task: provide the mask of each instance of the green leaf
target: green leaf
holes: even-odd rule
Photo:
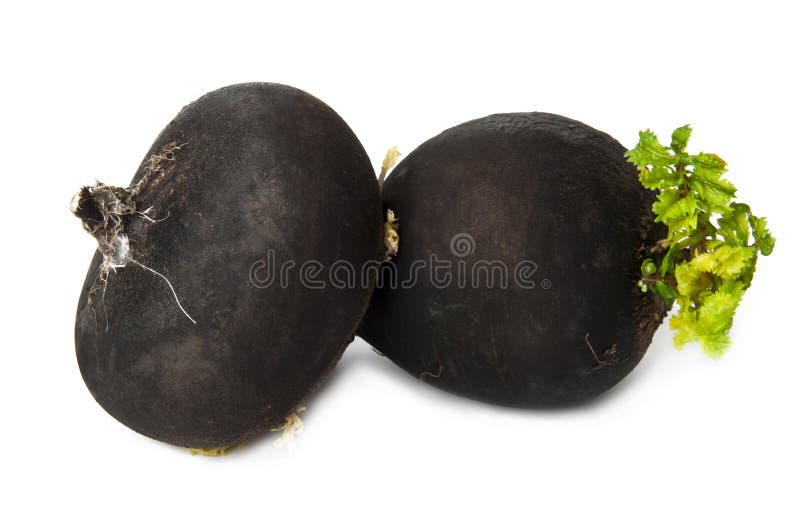
[[[695,175],[693,175],[689,181],[689,187],[696,195],[701,204],[708,210],[726,214],[729,210],[728,205],[735,195],[736,191],[735,187],[727,180],[721,179],[706,178]]]
[[[688,124],[673,131],[669,149],[660,144],[655,134],[648,130],[639,133],[639,144],[625,156],[639,168],[639,180],[645,188],[659,191],[652,208],[657,222],[664,223],[668,229],[668,236],[651,249],[652,255],[644,260],[641,267],[644,278],[637,283],[643,292],[653,292],[670,306],[677,301],[678,307],[670,321],[676,347],[697,341],[708,356],[719,357],[730,347],[729,333],[735,312],[754,275],[758,253],[769,255],[774,248],[775,240],[768,229],[766,219],[754,216],[747,205],[734,201],[737,189],[724,176],[727,170],[727,163],[716,154],[702,152],[692,156],[686,150],[693,130]]]
[[[706,284],[703,278],[703,271],[699,269],[691,263],[683,263],[675,266],[675,276],[677,284],[677,289],[680,294],[685,296],[690,297],[701,292],[706,288]]]
[[[684,183],[682,177],[677,176],[672,168],[668,166],[653,166],[649,168],[645,167],[639,169],[639,178],[642,185],[649,189],[665,189]]]
[[[672,265],[672,259],[678,249],[679,245],[674,243],[668,250],[662,259],[659,268],[659,274],[663,277],[669,272]]]
[[[641,272],[643,276],[650,276],[656,273],[657,269],[652,259],[646,259],[641,266]]]
[[[717,264],[713,273],[723,278],[732,278],[740,274],[744,268],[750,265],[755,253],[754,249],[750,247],[733,247],[725,245],[720,247],[712,253],[716,258]]]
[[[693,213],[682,218],[671,219],[667,222],[669,229],[670,235],[676,235],[681,233],[686,234],[690,233],[698,227],[698,213]]]
[[[717,155],[702,152],[692,157],[690,162],[693,167],[693,173],[698,176],[708,179],[719,179],[721,175],[727,171],[727,163]]]
[[[724,245],[713,251],[698,255],[688,264],[691,269],[701,272],[712,273],[724,279],[735,277],[748,265],[754,254],[754,249],[750,247],[740,247]]]
[[[712,358],[716,359],[721,357],[726,352],[729,347],[731,342],[727,332],[722,334],[712,335],[702,335],[698,337],[698,339],[705,354]]]
[[[764,256],[769,256],[773,251],[775,243],[775,239],[767,228],[767,222],[766,218],[761,218],[749,215],[748,221],[752,230],[752,233],[758,247]]]
[[[672,316],[669,324],[671,329],[675,331],[673,341],[676,348],[681,349],[682,345],[698,340],[698,328],[696,316],[688,300],[682,301],[678,300],[680,307],[679,311]]]
[[[653,205],[653,211],[657,216],[655,221],[667,223],[671,220],[682,219],[693,214],[697,207],[697,203],[695,198],[691,196],[683,196],[679,190],[675,189],[663,190],[658,196],[657,200]]]
[[[687,146],[688,140],[691,134],[691,128],[688,124],[674,130],[672,134],[671,148],[676,154],[680,154],[684,152]]]
[[[675,301],[678,296],[678,291],[673,287],[661,281],[658,281],[654,284],[653,289],[664,301],[668,309],[672,307]]]
[[[729,210],[726,215],[722,217],[718,220],[719,232],[729,244],[733,245],[744,246],[748,245],[750,234],[750,227],[748,215],[750,214],[750,208],[746,204],[734,203],[729,204]]]
[[[714,336],[721,334],[727,334],[732,324],[733,316],[739,304],[741,297],[741,291],[737,289],[731,292],[721,291],[712,292],[704,298],[697,314],[698,320],[698,324],[705,335]]]
[[[672,164],[673,156],[669,149],[660,144],[656,135],[648,129],[644,131],[639,131],[639,141],[636,147],[626,153],[627,159],[641,169],[650,166],[664,166]]]
[[[731,206],[733,210],[733,217],[734,229],[743,246],[748,244],[749,238],[749,231],[750,233],[748,216],[750,213],[750,207],[744,204],[733,203]]]

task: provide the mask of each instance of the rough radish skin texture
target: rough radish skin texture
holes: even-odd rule
[[[133,263],[110,273],[105,291],[95,288],[90,309],[88,301],[103,259],[99,251],[92,261],[80,296],[76,325],[76,351],[81,373],[92,395],[112,416],[139,433],[176,445],[199,448],[235,445],[277,425],[321,383],[349,344],[368,303],[374,285],[345,288],[304,288],[293,269],[286,287],[257,288],[249,281],[252,263],[267,259],[271,249],[277,262],[315,260],[327,266],[339,259],[357,265],[383,257],[381,208],[377,182],[368,157],[352,131],[332,109],[305,92],[278,84],[255,83],[230,86],[210,93],[184,108],[156,139],[131,184],[143,179],[153,161],[146,160],[179,146],[134,197],[138,211],[148,208],[155,224],[138,215],[124,217],[131,258],[164,275],[173,285],[180,302],[197,323],[193,324],[180,310],[165,281]]]
[[[577,121],[546,113],[497,114],[456,126],[427,141],[396,166],[382,187],[383,204],[397,214],[400,224],[400,253],[394,260],[400,281],[408,279],[415,261],[427,262],[411,287],[390,288],[387,275],[374,295],[358,334],[413,376],[450,392],[492,403],[524,407],[557,406],[583,402],[612,387],[634,368],[644,354],[665,311],[660,303],[637,287],[643,247],[659,239],[663,229],[653,223],[651,194],[640,185],[635,169],[624,157],[625,149],[611,137]],[[500,288],[501,276],[490,289],[485,271],[473,271],[478,261],[499,261],[508,267],[508,288]],[[433,282],[430,255],[451,263],[452,283]],[[513,271],[522,260],[536,263],[536,271],[516,284]],[[463,288],[456,283],[460,260],[469,279]],[[481,273],[476,284],[470,280],[473,272]]]

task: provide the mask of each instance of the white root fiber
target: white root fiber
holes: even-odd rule
[[[302,434],[304,427],[303,422],[299,414],[307,409],[305,406],[299,406],[295,411],[288,415],[280,425],[270,430],[273,431],[282,431],[281,436],[274,441],[274,446],[280,447],[292,444],[295,437]]]
[[[157,223],[164,219],[155,219],[150,216],[152,208],[141,210],[137,207],[136,197],[144,186],[157,182],[170,169],[169,165],[175,161],[175,153],[183,147],[172,141],[163,147],[160,153],[149,158],[145,164],[145,173],[137,183],[128,188],[116,187],[97,182],[92,186],[85,186],[73,197],[70,206],[72,213],[82,220],[84,229],[96,240],[103,259],[98,275],[89,292],[87,303],[94,313],[93,297],[98,290],[102,290],[102,304],[105,311],[104,297],[109,274],[132,263],[161,278],[167,285],[179,309],[193,324],[197,323],[182,306],[173,285],[167,277],[134,258],[129,239],[125,229],[132,219],[139,218],[149,223]],[[106,330],[108,330],[108,321],[106,316]]]

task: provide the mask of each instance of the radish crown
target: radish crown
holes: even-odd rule
[[[639,168],[639,180],[647,188],[658,192],[657,201],[652,205],[657,220],[668,228],[667,237],[648,250],[648,255],[641,267],[642,277],[638,284],[643,292],[653,291],[671,307],[676,301],[680,307],[670,320],[670,328],[675,331],[674,342],[677,349],[692,341],[698,341],[706,354],[712,357],[720,357],[730,345],[729,333],[736,309],[754,274],[758,253],[767,256],[772,252],[775,240],[768,230],[766,218],[755,217],[747,204],[735,202],[736,188],[722,176],[727,170],[725,161],[715,154],[701,152],[695,155],[687,154],[686,149],[691,130],[688,124],[675,130],[669,147],[660,144],[656,135],[649,130],[640,132],[637,146],[626,153],[627,159]]]

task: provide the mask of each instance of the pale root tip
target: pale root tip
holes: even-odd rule
[[[77,214],[77,212],[80,206],[80,192],[76,192],[71,199],[70,204],[70,210],[73,214]]]
[[[304,428],[303,422],[299,415],[299,413],[306,410],[306,406],[300,406],[295,411],[288,415],[280,425],[272,429],[271,431],[280,431],[282,432],[280,437],[274,441],[274,446],[279,447],[292,444],[294,438],[302,433]]]
[[[224,456],[230,454],[234,450],[244,445],[240,443],[235,445],[229,446],[210,448],[189,448],[188,450],[192,456],[199,455],[209,457],[217,457]]]

